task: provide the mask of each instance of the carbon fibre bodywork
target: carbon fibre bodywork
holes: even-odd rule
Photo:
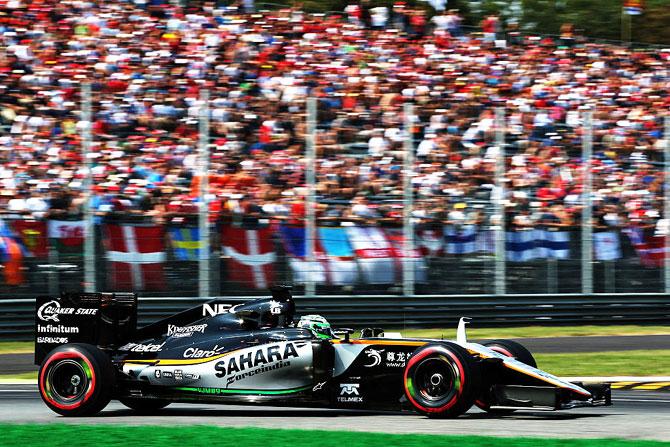
[[[309,330],[293,327],[295,308],[289,289],[280,287],[273,290],[271,298],[255,300],[233,306],[219,300],[209,302],[136,330],[136,300],[129,294],[103,294],[65,295],[58,299],[39,298],[36,310],[36,363],[40,364],[48,355],[50,348],[75,343],[94,344],[109,356],[117,377],[113,398],[181,402],[198,402],[317,406],[395,411],[411,408],[407,399],[407,366],[417,349],[427,345],[444,343],[439,340],[388,338],[378,328],[361,331],[367,336],[354,339],[347,332],[341,339],[319,340]],[[563,409],[586,405],[610,405],[609,387],[576,385],[465,339],[463,327],[456,342],[470,354],[481,374],[481,393],[493,407],[510,408]],[[61,332],[48,334],[49,325]]]

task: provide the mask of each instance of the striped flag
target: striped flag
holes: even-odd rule
[[[644,267],[653,268],[659,268],[664,264],[665,241],[664,236],[659,236],[649,235],[645,236],[642,229],[638,228],[631,228],[626,230],[625,230],[628,235],[635,250],[640,258],[640,262]]]
[[[106,224],[103,229],[107,260],[110,266],[108,276],[111,288],[121,291],[131,291],[140,290],[151,291],[166,290],[166,283],[163,270],[166,256],[164,245],[164,226],[144,226],[124,224]]]
[[[306,230],[304,226],[297,226],[281,225],[280,230],[281,240],[286,251],[289,256],[289,261],[293,274],[294,282],[300,283],[313,282],[320,284],[324,284],[328,282],[322,252],[318,246],[318,241],[315,241],[315,260],[310,262],[307,258],[306,243]]]
[[[477,227],[474,225],[465,225],[458,227],[454,225],[449,225],[444,227],[444,230],[447,248],[447,253],[460,255],[473,253],[477,251],[476,237],[477,235]]]
[[[336,285],[352,285],[358,282],[359,276],[358,267],[355,258],[355,254],[347,236],[346,229],[339,227],[317,227],[319,241],[326,257],[328,274],[331,284]]]
[[[395,270],[392,247],[380,228],[370,227],[346,227],[347,236],[357,258],[357,260],[362,272],[363,282],[369,284],[391,284],[395,282]]]
[[[174,255],[177,260],[184,261],[195,261],[199,260],[200,251],[199,249],[201,244],[198,227],[169,227],[168,232]]]
[[[270,227],[255,229],[245,229],[225,224],[222,228],[222,250],[227,258],[226,262],[230,279],[251,288],[260,289],[266,289],[274,280],[274,266],[276,255],[272,239],[273,231]]]
[[[411,259],[414,272],[414,280],[417,282],[426,282],[427,278],[427,266],[425,260],[421,255],[419,250],[415,249],[408,253],[405,252],[404,241],[405,241],[404,234],[402,229],[386,229],[385,233],[388,239],[391,244],[396,262],[396,269],[398,277],[402,277],[403,267],[403,262],[405,258]]]
[[[610,261],[620,259],[622,256],[619,236],[617,232],[613,231],[607,232],[598,232],[593,234],[595,260]]]

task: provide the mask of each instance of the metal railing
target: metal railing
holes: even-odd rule
[[[396,329],[415,327],[426,327],[455,328],[459,317],[466,316],[474,318],[476,326],[532,325],[638,323],[650,323],[661,324],[670,322],[670,296],[663,294],[596,294],[585,296],[580,294],[546,295],[510,295],[503,297],[487,295],[429,295],[417,297],[382,296],[329,296],[314,298],[299,296],[295,297],[298,315],[316,313],[323,315],[336,326],[352,326],[356,327],[379,326]],[[33,334],[35,299],[0,300],[0,339],[29,339]],[[138,326],[142,326],[204,302],[204,299],[183,297],[167,297],[163,298],[140,298],[138,309]],[[230,296],[224,298],[231,303],[240,303],[250,298],[241,296]],[[445,337],[452,337],[452,333],[445,333]]]

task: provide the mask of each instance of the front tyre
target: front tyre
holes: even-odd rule
[[[410,358],[404,372],[404,383],[405,395],[416,411],[429,417],[440,418],[454,418],[468,411],[480,390],[480,371],[478,363],[465,349],[455,343],[447,342],[442,342],[438,344],[430,344],[417,349]]]
[[[165,400],[155,399],[145,399],[129,397],[124,398],[119,398],[120,403],[133,410],[141,414],[152,414],[164,408],[170,404],[170,402]]]
[[[115,384],[114,368],[108,356],[96,347],[88,344],[76,344],[72,343],[60,346],[51,351],[46,357],[39,370],[38,383],[40,395],[47,406],[53,411],[64,416],[91,416],[101,411],[110,401]]]

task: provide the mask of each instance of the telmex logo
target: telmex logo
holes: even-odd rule
[[[347,395],[354,396],[352,395],[359,396],[360,396],[359,389],[360,384],[346,384],[344,383],[339,385],[341,389],[340,394],[342,396]]]
[[[227,313],[232,311],[232,306],[228,304],[212,304],[204,303],[202,310],[203,310],[202,315],[205,316],[209,316],[213,317],[217,315]]]

